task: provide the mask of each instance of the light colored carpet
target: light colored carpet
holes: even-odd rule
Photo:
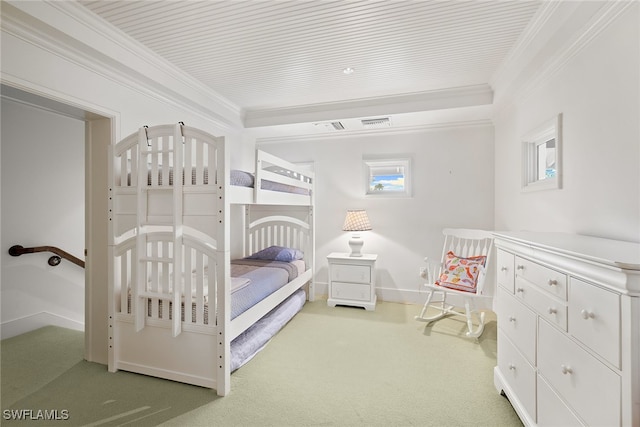
[[[419,312],[418,306],[379,302],[374,313],[351,307],[328,308],[325,301],[311,302],[249,363],[232,374],[231,395],[221,399],[211,390],[125,372],[108,373],[105,366],[82,360],[83,333],[51,327],[2,341],[2,425],[32,425],[35,421],[6,420],[6,410],[67,410],[69,420],[38,422],[38,425],[231,426],[517,426],[522,425],[507,399],[497,393],[493,385],[493,368],[496,363],[496,319],[490,316],[486,330],[480,340],[464,338],[465,325],[462,318],[450,318],[428,325],[414,321],[413,316]]]

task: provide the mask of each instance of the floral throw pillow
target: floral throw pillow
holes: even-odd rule
[[[477,281],[480,273],[484,268],[484,264],[486,260],[486,256],[475,256],[466,258],[460,257],[450,251],[446,254],[444,269],[436,283],[437,285],[453,289],[467,292],[476,293]]]

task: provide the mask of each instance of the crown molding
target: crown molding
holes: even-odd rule
[[[491,86],[495,88],[498,83],[502,86],[514,78],[514,71],[519,71],[518,64],[527,61],[526,57],[531,55],[533,51],[537,50],[534,45],[554,15],[556,15],[561,2],[553,1],[542,2],[540,7],[518,39],[504,60],[490,79]]]
[[[241,109],[190,77],[75,2],[60,2],[42,1],[36,2],[2,1],[2,31],[49,52],[129,89],[166,104],[189,111],[213,123],[222,130],[236,130],[241,127]]]
[[[633,4],[633,2],[621,1],[616,1],[612,2],[607,2],[589,21],[579,32],[575,34],[561,50],[557,54],[548,60],[544,67],[524,84],[514,93],[513,98],[515,102],[520,102],[528,97],[566,67],[570,60],[581,52],[599,35]]]
[[[527,32],[492,79],[492,85],[496,91],[494,103],[496,114],[513,104],[522,102],[566,67],[570,60],[582,51],[619,16],[637,2],[631,1],[590,2],[550,2],[545,4]],[[556,43],[557,48],[549,44]]]
[[[245,112],[244,123],[246,128],[302,123],[316,122],[381,115],[388,115],[483,105],[491,105],[493,101],[493,91],[489,85],[484,84],[393,96],[370,98],[331,103],[315,104],[273,109],[249,110]]]
[[[478,120],[472,120],[430,124],[426,125],[406,126],[398,128],[367,130],[346,130],[333,133],[310,134],[304,135],[288,135],[268,137],[260,137],[256,138],[256,146],[273,144],[294,143],[299,143],[364,137],[379,136],[390,136],[402,134],[411,134],[425,132],[429,132],[441,130],[486,127],[493,127],[493,122],[488,119],[480,119]]]

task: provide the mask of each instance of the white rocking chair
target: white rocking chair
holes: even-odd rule
[[[427,298],[419,316],[415,316],[416,320],[424,322],[433,322],[450,315],[458,315],[466,317],[468,331],[465,336],[478,338],[483,333],[484,327],[485,313],[478,310],[476,302],[479,298],[490,298],[483,293],[487,269],[490,265],[490,258],[493,246],[493,235],[489,231],[465,229],[444,229],[445,241],[440,263],[425,257],[427,266],[421,276],[428,281],[423,285],[428,288]],[[454,295],[461,298],[464,302],[464,312],[456,310],[454,305],[447,303],[447,296]],[[470,277],[464,270],[464,281],[460,281],[457,274],[468,267],[474,270]],[[436,308],[438,313],[426,316],[428,307]],[[442,295],[442,299],[432,300],[437,293]],[[473,321],[474,316],[478,326],[474,328]],[[475,290],[472,283],[475,277]]]

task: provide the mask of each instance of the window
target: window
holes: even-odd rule
[[[561,161],[561,113],[558,116],[540,126],[536,129],[528,134],[523,139],[522,148],[523,168],[522,185],[523,191],[528,191],[557,188],[561,188]]]
[[[381,196],[402,196],[407,197],[411,195],[410,190],[411,179],[410,170],[410,166],[411,162],[409,158],[402,158],[398,159],[368,159],[364,161],[365,168],[366,190],[366,195]]]

